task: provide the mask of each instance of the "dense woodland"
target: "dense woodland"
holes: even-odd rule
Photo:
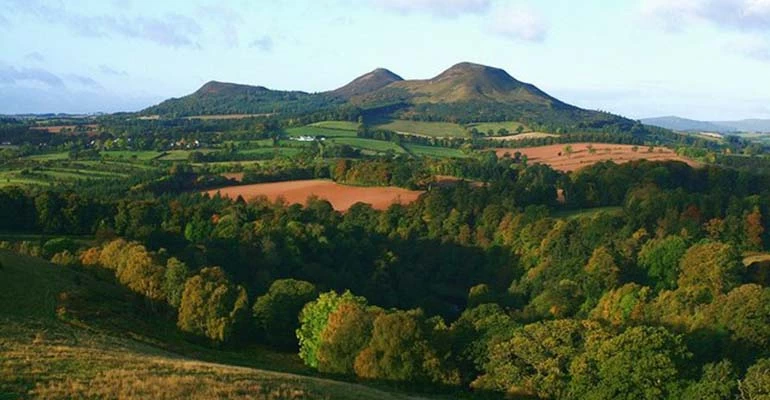
[[[254,182],[303,174],[360,184],[389,184],[428,190],[417,202],[378,211],[362,203],[341,214],[324,200],[310,199],[305,206],[210,197],[189,192],[202,176],[181,165],[143,185],[123,183],[92,190],[0,188],[0,217],[4,231],[62,236],[44,243],[18,242],[3,245],[73,268],[106,270],[143,300],[142,313],[172,320],[191,340],[236,350],[256,343],[298,353],[305,363],[319,372],[348,378],[397,382],[429,390],[453,390],[545,398],[646,399],[672,398],[755,399],[770,395],[770,271],[765,263],[743,264],[744,256],[769,249],[770,175],[714,166],[695,169],[681,163],[602,163],[567,175],[542,165],[527,165],[514,157],[498,159],[491,154],[463,160],[410,161],[386,159],[345,160],[291,170],[289,166],[249,172]],[[433,174],[452,175],[470,180],[447,185],[432,184]],[[98,245],[85,247],[67,238],[72,235],[95,235]],[[601,213],[581,211],[603,206]]]

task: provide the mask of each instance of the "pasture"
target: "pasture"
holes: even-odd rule
[[[504,129],[511,134],[515,133],[520,126],[523,132],[528,132],[529,128],[522,123],[510,121],[505,122],[490,122],[476,123],[467,125],[468,129],[474,128],[481,133],[486,134],[491,130],[495,136],[500,129]]]
[[[442,122],[428,122],[404,120],[394,120],[383,124],[377,125],[376,128],[387,129],[398,133],[412,135],[434,137],[468,137],[467,131],[460,125],[452,123]]]
[[[309,197],[314,196],[329,201],[335,210],[346,211],[353,205],[359,202],[371,204],[373,208],[381,210],[386,209],[391,205],[396,203],[407,204],[416,200],[423,192],[394,187],[362,187],[342,185],[331,181],[323,180],[304,180],[300,181],[293,181],[236,186],[207,191],[212,196],[218,193],[223,197],[234,198],[240,196],[247,200],[251,200],[260,197],[265,197],[270,201],[281,199],[290,204],[305,204]]]
[[[507,153],[512,155],[517,152],[527,156],[529,163],[535,163],[546,164],[557,170],[566,171],[574,171],[604,161],[612,161],[619,164],[637,160],[664,161],[680,161],[692,166],[699,166],[700,164],[694,161],[678,155],[673,150],[663,147],[635,146],[629,145],[594,143],[570,143],[535,147],[512,149],[496,149],[497,156],[503,156]],[[572,149],[570,153],[567,148]]]

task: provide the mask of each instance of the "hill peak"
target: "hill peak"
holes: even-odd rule
[[[226,94],[234,91],[253,90],[267,90],[266,88],[259,86],[253,86],[212,80],[206,83],[194,93],[200,95],[207,95]]]
[[[479,64],[467,62],[462,62],[454,65],[431,80],[437,82],[447,80],[463,80],[479,78],[502,84],[518,84],[520,83],[505,71],[501,69]]]
[[[389,85],[394,82],[403,81],[403,78],[389,70],[384,68],[378,68],[355,79],[346,85],[333,91],[332,94],[348,99],[357,96],[373,92]]]

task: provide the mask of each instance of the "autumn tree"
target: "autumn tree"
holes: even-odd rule
[[[196,275],[186,281],[178,313],[178,327],[183,331],[195,335],[207,338],[216,343],[226,342],[232,339],[237,327],[241,326],[248,315],[248,298],[244,288],[231,283],[219,267],[209,267],[203,269]]]
[[[740,281],[741,266],[739,255],[732,246],[717,242],[709,242],[694,245],[688,249],[681,260],[679,277],[677,284],[691,299],[697,303],[709,302],[719,295],[728,291],[737,285]]]
[[[319,371],[338,374],[354,374],[354,361],[358,355],[368,344],[372,333],[374,319],[380,312],[375,309],[369,309],[364,305],[354,301],[343,300],[336,310],[329,315],[327,325],[321,333],[317,354]]]
[[[189,274],[189,269],[186,264],[177,259],[172,257],[167,261],[164,275],[163,290],[165,294],[167,302],[174,308],[178,308],[181,302],[184,286]]]
[[[338,307],[343,301],[348,302],[354,302],[363,305],[367,303],[365,298],[353,295],[350,291],[346,291],[341,295],[334,291],[319,294],[317,299],[306,304],[302,309],[299,315],[299,320],[300,326],[296,331],[296,335],[299,342],[299,355],[306,365],[316,368],[318,367],[318,348],[321,342],[321,336],[329,321],[329,317]]]
[[[746,247],[749,250],[759,251],[763,248],[763,240],[762,236],[765,230],[762,223],[762,216],[759,207],[754,207],[753,211],[745,215],[745,225]]]

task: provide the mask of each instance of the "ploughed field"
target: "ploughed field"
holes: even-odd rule
[[[557,170],[566,171],[572,171],[604,161],[612,161],[619,164],[637,160],[664,161],[674,160],[684,162],[691,166],[700,166],[697,162],[681,156],[669,148],[661,147],[640,146],[616,144],[588,143],[573,143],[514,149],[496,149],[497,155],[501,157],[507,153],[512,156],[517,152],[527,156],[529,163],[537,163],[546,164]],[[567,150],[567,146],[571,146],[571,154]],[[594,151],[590,151],[589,145]]]
[[[207,191],[212,196],[219,192],[221,196],[232,198],[242,197],[248,201],[263,196],[269,200],[274,201],[280,198],[291,204],[305,204],[308,198],[314,196],[329,201],[335,210],[346,211],[353,205],[359,202],[371,204],[373,208],[383,210],[396,203],[407,204],[416,200],[423,192],[394,187],[363,187],[343,185],[327,180],[302,180],[282,182],[233,186]]]

